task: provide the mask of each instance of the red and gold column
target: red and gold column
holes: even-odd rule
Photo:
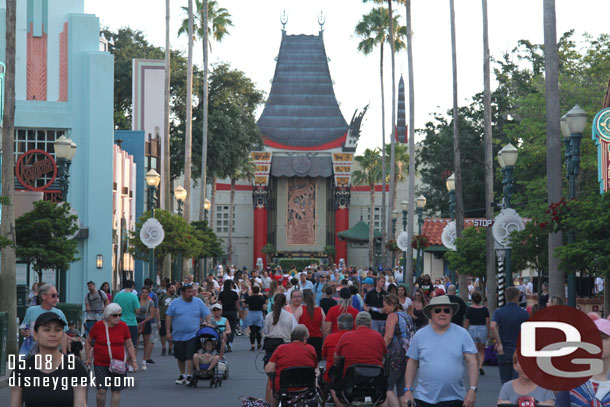
[[[254,222],[253,245],[253,261],[255,266],[259,258],[262,258],[264,267],[266,267],[266,257],[262,252],[263,247],[267,244],[267,222],[268,218],[267,213],[267,188],[263,186],[257,186],[254,191]]]
[[[337,189],[335,193],[336,208],[335,211],[335,247],[336,251],[335,258],[335,262],[339,265],[340,259],[344,260],[346,265],[348,264],[347,253],[347,242],[338,238],[338,233],[349,229],[349,202],[350,196],[349,187]]]

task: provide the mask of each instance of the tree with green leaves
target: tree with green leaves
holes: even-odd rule
[[[215,40],[219,42],[228,34],[228,27],[233,25],[231,16],[227,9],[218,6],[218,2],[214,0],[195,0],[195,5],[196,11],[193,29],[197,32],[197,36],[202,40],[203,54],[203,95],[202,99],[203,109],[201,167],[201,177],[200,202],[204,202],[206,198],[207,170],[206,166],[207,158],[208,128],[208,105],[209,101],[208,88],[209,64],[209,52],[212,48],[209,39],[211,33]],[[188,31],[188,19],[184,19],[178,34]],[[199,221],[204,219],[204,210],[202,204],[199,210]]]
[[[190,223],[194,229],[196,238],[202,243],[202,248],[200,253],[194,256],[194,258],[199,259],[204,257],[211,258],[220,257],[224,255],[222,247],[222,241],[218,238],[209,225],[207,221],[194,221]]]
[[[38,282],[42,282],[42,272],[47,269],[56,270],[67,270],[72,262],[77,261],[77,242],[72,238],[78,231],[77,216],[70,214],[71,206],[67,203],[56,204],[50,201],[41,200],[35,202],[33,210],[23,215],[16,220],[17,254],[21,260],[32,265],[33,270],[38,274]]]
[[[382,146],[386,146],[385,139],[385,100],[383,66],[384,50],[384,44],[390,43],[392,52],[392,61],[394,61],[394,52],[405,48],[404,39],[406,35],[406,27],[399,24],[399,16],[392,17],[392,32],[390,32],[390,19],[388,9],[381,7],[372,9],[368,14],[363,16],[361,21],[357,25],[355,29],[356,35],[362,39],[358,45],[358,50],[367,56],[377,47],[379,47],[380,53],[380,69],[382,132]],[[382,175],[382,201],[381,216],[382,226],[381,230],[382,234],[382,253],[384,260],[386,257],[385,243],[387,236],[386,207],[386,169],[385,150],[383,148],[381,169]],[[392,140],[394,140],[394,108],[395,98],[393,94],[393,105]]]
[[[197,257],[203,252],[203,243],[197,237],[196,229],[191,225],[187,223],[183,217],[165,210],[156,209],[154,213],[154,218],[160,222],[164,231],[164,241],[154,249],[155,258],[159,260],[167,255],[176,256],[180,254],[185,258],[190,258]],[[133,244],[129,251],[138,258],[147,261],[149,249],[140,239],[140,231],[143,225],[151,216],[151,211],[145,211],[136,224],[136,230],[132,232],[130,242]]]
[[[510,237],[511,247],[511,267],[516,271],[524,270],[529,268],[535,270],[539,278],[537,292],[540,292],[540,285],[547,275],[548,271],[548,230],[544,228],[544,222],[538,219],[533,219],[526,223],[524,230],[513,232]]]
[[[484,277],[486,272],[486,233],[484,228],[469,227],[463,231],[462,237],[456,239],[456,251],[448,250],[445,254],[445,258],[449,262],[451,269],[464,276],[469,276]]]
[[[382,160],[378,149],[366,149],[363,154],[354,158],[359,168],[352,172],[352,179],[355,184],[366,185],[370,188],[370,201],[369,226],[369,267],[374,267],[374,226],[375,204],[375,185],[379,182],[382,177]]]
[[[393,186],[393,192],[394,196],[392,198],[394,202],[396,200],[397,190],[397,186],[398,182],[404,181],[409,172],[408,170],[409,162],[409,156],[406,144],[396,144],[394,152],[395,159],[394,160],[394,166],[395,176]],[[386,166],[391,168],[391,144],[386,144],[386,155],[385,153],[386,161]]]

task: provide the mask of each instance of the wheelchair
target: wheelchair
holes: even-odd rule
[[[376,407],[382,404],[386,399],[387,385],[387,362],[384,366],[361,364],[351,365],[345,372],[341,378],[336,374],[333,386],[336,395],[341,402],[348,406],[359,406]],[[342,357],[337,368],[337,372],[343,372],[344,366],[344,358]]]
[[[276,389],[274,377],[272,382],[274,396],[279,402],[281,407],[313,407],[318,405],[317,396],[315,368],[310,367],[291,367],[282,370],[280,374],[279,389]]]

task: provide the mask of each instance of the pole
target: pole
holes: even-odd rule
[[[203,271],[204,279],[207,279],[207,257],[204,257],[203,266]],[[208,211],[208,210],[204,209],[204,219],[207,223]]]
[[[417,277],[418,277],[422,274],[423,268],[421,263],[423,262],[422,250],[421,247],[418,247],[417,254],[417,261],[416,259],[417,265]],[[418,215],[418,236],[422,237],[421,236],[423,223],[423,208],[419,208],[417,209]]]
[[[407,252],[403,250],[403,283],[407,285],[407,286],[411,288],[412,282],[407,282]],[[406,211],[402,211],[403,217],[403,230],[406,231],[407,229],[407,213]]]
[[[504,166],[506,167],[502,170],[504,174],[504,179],[503,181],[504,187],[503,191],[504,195],[504,208],[510,208],[510,202],[512,195],[513,178],[514,166]],[[511,267],[511,249],[506,247],[505,252],[505,258],[504,262],[505,272],[505,280],[506,287],[513,286],[512,272]]]
[[[450,200],[449,198],[450,217],[451,221],[454,221],[455,219],[456,199],[455,201],[455,190],[451,190],[450,192],[449,190]],[[450,270],[450,276],[452,284],[455,285],[456,283],[456,274],[454,270]]]
[[[396,225],[397,219],[392,219],[392,232],[393,240],[397,239],[396,238]],[[392,250],[392,270],[395,266],[395,252],[396,251]]]
[[[154,197],[156,188],[153,186],[149,186],[149,195],[148,206],[151,213],[151,217],[154,218]],[[149,249],[149,278],[154,281],[157,281],[154,277],[154,249]]]
[[[571,165],[569,168],[569,199],[576,199],[576,179],[579,172],[580,164],[580,145],[582,134],[578,133],[572,133],[570,137],[571,141],[570,156]],[[568,274],[568,305],[576,308],[576,279],[575,272],[573,271]],[[568,244],[573,243],[574,241],[574,233],[570,230],[568,233]]]

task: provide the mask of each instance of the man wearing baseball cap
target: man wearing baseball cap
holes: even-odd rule
[[[467,330],[457,325],[451,323],[452,316],[458,309],[458,304],[451,302],[447,295],[433,297],[429,304],[423,308],[423,312],[430,321],[428,325],[418,330],[411,340],[407,354],[408,360],[405,375],[405,387],[402,401],[406,406],[408,402],[415,403],[415,407],[437,405],[441,402],[444,407],[474,407],[479,375],[477,357],[477,350]],[[464,359],[466,363],[470,388],[466,391],[463,378],[464,374]],[[417,386],[413,388],[414,380],[419,367]]]

